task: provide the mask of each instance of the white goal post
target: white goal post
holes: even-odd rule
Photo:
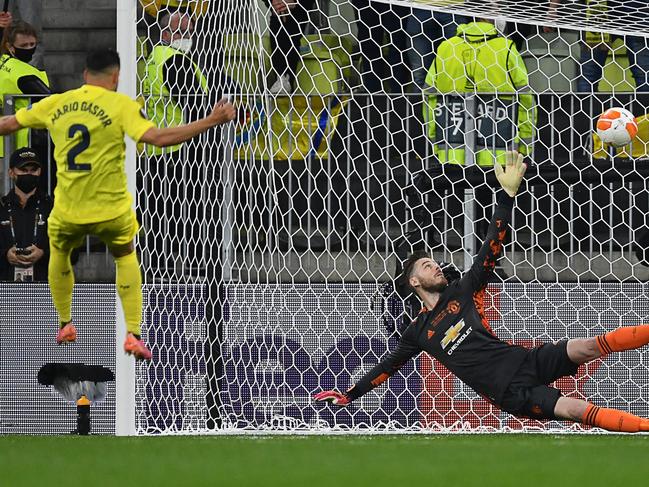
[[[123,354],[122,345],[126,337],[126,323],[120,301],[116,300],[115,315],[117,319],[115,330],[116,345],[115,368],[116,385],[115,434],[119,436],[131,436],[135,434],[135,367],[132,358]],[[118,87],[119,91],[133,98],[137,96],[136,86],[137,60],[136,44],[137,40],[136,22],[137,16],[136,2],[124,1],[117,3],[117,49],[120,54],[121,69]],[[125,170],[127,177],[128,190],[133,194],[137,193],[136,180],[136,171],[137,157],[134,143],[130,140],[126,140]]]

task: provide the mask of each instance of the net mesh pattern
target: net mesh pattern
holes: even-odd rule
[[[142,332],[153,345],[154,362],[138,367],[138,431],[144,433],[200,432],[208,430],[210,398],[219,412],[218,430],[266,431],[285,430],[324,432],[337,430],[418,431],[512,431],[530,429],[554,431],[567,428],[565,424],[518,419],[491,406],[425,354],[405,365],[385,386],[376,389],[343,410],[311,402],[313,391],[334,388],[345,390],[395,345],[395,338],[385,326],[374,284],[274,284],[251,286],[239,283],[224,288],[224,303],[227,308],[221,345],[222,371],[213,397],[206,393],[211,380],[206,376],[210,355],[210,338],[196,331],[203,326],[204,286],[162,287],[148,290],[150,327]],[[647,320],[649,305],[644,284],[507,284],[489,285],[486,312],[498,337],[528,347],[571,337],[586,337]],[[622,408],[645,417],[649,412],[644,398],[649,387],[646,349],[613,355],[581,367],[576,375],[554,383],[565,394],[592,400],[603,406]]]
[[[345,389],[395,345],[393,329],[404,317],[403,303],[382,290],[394,277],[396,265],[414,248],[431,248],[436,259],[467,269],[482,242],[498,186],[491,167],[508,149],[523,152],[529,169],[514,210],[511,235],[490,290],[492,323],[501,338],[528,345],[571,337],[584,337],[647,319],[644,286],[649,274],[644,251],[647,244],[648,102],[647,2],[560,2],[555,10],[543,2],[300,0],[275,9],[264,1],[191,2],[176,15],[144,0],[139,13],[138,94],[150,119],[165,127],[202,117],[224,95],[237,106],[238,119],[178,147],[157,151],[150,147],[139,147],[137,204],[144,230],[139,240],[146,283],[145,333],[154,354],[153,364],[137,366],[137,428],[140,433],[242,430],[290,431],[377,430],[502,430],[566,428],[558,423],[521,422],[489,406],[425,355],[410,363],[388,382],[344,411],[311,403],[310,394],[326,388]],[[582,368],[576,378],[562,381],[562,389],[593,401],[646,415],[647,379],[643,350],[616,355]],[[640,133],[630,146],[618,149],[603,144],[592,129],[600,112],[619,105],[635,114]]]

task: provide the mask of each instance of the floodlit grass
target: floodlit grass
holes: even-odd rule
[[[649,436],[627,435],[563,435],[510,434],[506,435],[274,436],[207,436],[118,438],[114,437],[67,437],[0,436],[0,487],[45,486],[283,486],[405,486],[409,487],[502,486],[530,487],[535,486],[640,486],[649,484]]]

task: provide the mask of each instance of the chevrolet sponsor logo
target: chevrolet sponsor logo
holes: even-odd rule
[[[440,341],[442,349],[446,349],[446,348],[450,343],[455,341],[458,337],[460,335],[460,331],[464,328],[465,324],[463,320],[461,320],[455,325],[448,328],[443,339]]]
[[[461,344],[471,333],[472,331],[472,327],[469,327],[457,340],[447,352],[447,355],[451,356],[454,352]]]

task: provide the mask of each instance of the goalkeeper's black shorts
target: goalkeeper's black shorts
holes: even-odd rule
[[[537,419],[556,419],[554,412],[556,403],[561,395],[561,390],[547,386],[561,377],[575,375],[579,366],[570,360],[567,353],[567,339],[554,344],[550,343],[531,349],[528,355],[512,379],[503,396],[500,406],[503,410],[517,416],[522,416]]]

